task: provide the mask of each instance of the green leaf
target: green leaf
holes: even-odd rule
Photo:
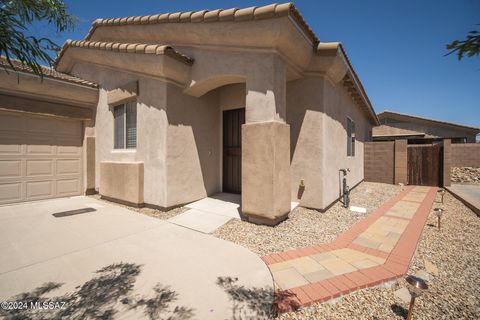
[[[68,30],[73,30],[78,19],[67,12],[67,8],[63,0],[0,0],[0,55],[4,55],[9,65],[12,69],[16,70],[15,66],[10,59],[14,58],[18,59],[22,64],[27,66],[32,69],[35,74],[43,77],[43,72],[40,63],[40,61],[52,66],[54,60],[50,57],[49,52],[56,52],[60,47],[48,38],[38,38],[31,36],[27,37],[25,33],[33,22],[43,22],[54,26],[56,32],[62,32]]]

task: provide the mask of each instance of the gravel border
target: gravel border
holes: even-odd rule
[[[94,194],[87,197],[91,197],[97,200],[105,202],[114,205],[122,207],[135,212],[156,218],[160,219],[165,220],[169,219],[186,211],[190,208],[183,207],[179,207],[166,211],[146,207],[140,208],[135,207],[122,204],[104,199],[103,200],[99,194]]]
[[[433,208],[442,206],[440,202],[440,196],[437,197],[429,216],[416,252],[410,266],[408,273],[412,274],[425,269],[424,258],[433,263],[439,270],[438,277],[432,274],[429,283],[430,289],[415,301],[414,319],[480,319],[480,256],[478,250],[480,246],[480,219],[469,209],[447,192],[444,201],[445,214],[442,220],[442,230],[437,230],[437,218],[433,213]],[[401,280],[396,282],[389,288],[383,285],[358,291],[344,296],[334,303],[329,302],[316,304],[299,310],[295,312],[286,313],[276,318],[279,320],[296,319],[308,320],[327,319],[405,319],[409,304],[403,302],[394,296],[394,291],[405,286],[405,281]]]
[[[375,210],[387,200],[400,192],[401,188],[394,185],[379,183],[363,182],[351,191],[351,205],[367,208],[367,214],[356,213],[342,207],[341,203],[337,202],[324,213],[315,210],[299,207],[291,212],[288,219],[274,227],[253,224],[248,222],[233,219],[215,231],[213,235],[217,237],[246,247],[261,256],[276,252],[318,244],[331,242],[341,233],[348,229],[358,221],[362,219],[369,213]]]

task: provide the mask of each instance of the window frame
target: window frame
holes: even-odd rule
[[[348,117],[347,118],[347,157],[355,157],[355,153],[356,135],[356,127],[355,122],[352,118]]]
[[[131,102],[126,102],[113,106],[112,108],[114,120],[113,131],[113,151],[135,151],[137,147],[137,134],[136,134],[138,126],[137,125],[137,105],[136,101],[129,101]],[[128,114],[133,112],[128,112],[130,104],[130,108],[134,108],[135,112],[134,111],[135,116],[134,120],[135,136],[135,142],[134,146],[128,146],[128,132],[127,123]],[[118,130],[116,118],[116,110],[119,108],[123,108],[123,111],[121,115],[123,117],[122,126],[123,135],[121,147],[117,146],[117,130]]]

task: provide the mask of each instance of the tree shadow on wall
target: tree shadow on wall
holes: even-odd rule
[[[228,295],[233,304],[232,309],[232,320],[268,319],[272,318],[272,313],[273,293],[271,289],[265,288],[249,288],[238,284],[238,278],[226,277],[217,277],[217,285],[221,287]]]
[[[76,287],[76,291],[59,296],[45,298],[45,295],[61,287],[64,284],[49,282],[29,292],[25,292],[10,298],[8,301],[21,301],[26,303],[28,308],[13,310],[0,309],[0,318],[12,320],[40,319],[44,320],[63,319],[99,319],[106,320],[113,319],[118,311],[119,306],[123,306],[126,311],[131,310],[142,309],[146,318],[153,320],[167,319],[172,320],[187,320],[192,318],[194,314],[193,309],[182,306],[174,305],[179,295],[168,287],[157,283],[153,288],[153,296],[140,296],[132,293],[137,276],[141,273],[141,265],[129,263],[118,263],[107,266],[96,271],[96,276],[82,285]],[[64,307],[60,309],[52,309],[30,308],[31,304],[41,305],[46,302],[56,304]]]

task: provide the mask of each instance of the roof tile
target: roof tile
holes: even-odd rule
[[[85,41],[87,40],[77,41],[67,40],[64,45],[56,61],[58,62],[65,52],[69,47],[86,48],[108,51],[131,53],[148,54],[164,54],[176,59],[189,65],[193,64],[193,59],[177,51],[169,45],[153,45],[134,43],[114,43],[94,41]]]
[[[44,78],[50,78],[71,83],[82,85],[94,88],[96,88],[99,86],[95,83],[63,73],[58,72],[52,68],[45,66],[41,66],[43,73]],[[26,65],[22,64],[19,60],[15,59],[10,59],[16,71],[21,72],[29,73],[30,74],[34,74],[32,69]],[[7,69],[8,70],[12,70],[12,68],[9,64],[5,56],[0,56],[0,69],[3,70]]]
[[[254,16],[254,12],[257,7],[250,7],[248,8],[240,9],[236,11],[234,17],[235,21],[240,21],[253,20]]]
[[[219,21],[232,21],[234,20],[235,12],[240,9],[236,8],[231,8],[229,9],[223,10],[219,12]]]

